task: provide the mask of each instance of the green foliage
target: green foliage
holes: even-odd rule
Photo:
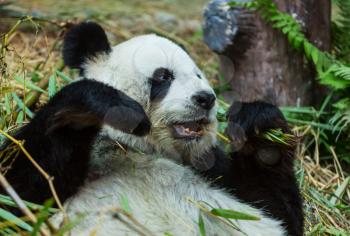
[[[27,231],[30,235],[34,236],[39,235],[39,232],[42,226],[48,219],[52,214],[52,213],[58,211],[50,207],[54,204],[52,200],[48,200],[43,206],[27,202],[24,203],[30,208],[38,210],[37,219],[37,223],[33,224],[29,222],[26,222],[24,218],[20,218],[14,215],[10,212],[2,208],[1,207],[2,204],[9,206],[16,207],[16,205],[8,196],[0,195],[0,216],[1,220],[0,227],[0,235],[12,235],[19,231],[19,230],[23,231]]]
[[[10,222],[23,229],[30,232],[34,229],[30,226],[30,225],[25,222],[11,213],[1,208],[0,209],[0,214],[1,222]]]
[[[332,24],[332,37],[333,43],[332,41],[333,50],[338,59],[344,62],[345,63],[349,64],[350,60],[350,1],[348,0],[333,0],[333,1],[340,10],[338,16]]]
[[[228,209],[213,208],[210,212],[214,215],[228,219],[243,220],[248,220],[259,221],[260,219],[259,217],[248,214],[241,212],[236,211]]]
[[[199,210],[198,225],[200,233],[201,236],[206,236],[206,232],[203,218],[201,211]]]
[[[255,1],[244,3],[231,2],[230,6],[240,6],[252,9],[256,9],[261,15],[264,20],[272,25],[272,27],[281,31],[287,38],[291,46],[295,49],[304,53],[305,57],[314,64],[321,83],[329,86],[336,90],[348,88],[350,87],[350,68],[342,61],[335,58],[334,55],[321,51],[307,39],[298,20],[286,13],[279,11],[276,5],[270,0],[255,0]],[[350,27],[349,25],[340,26],[341,29],[346,29]],[[340,22],[347,23],[348,19]],[[350,0],[342,1],[350,3]],[[348,11],[346,14],[345,15],[350,14]]]
[[[241,3],[233,2],[229,4],[232,6],[238,6],[256,10],[261,14],[262,18],[274,28],[280,30],[287,38],[291,46],[296,50],[304,54],[306,59],[312,62],[317,73],[320,84],[328,86],[332,92],[325,100],[320,110],[306,108],[293,108],[294,111],[289,110],[285,114],[289,122],[298,125],[312,126],[316,133],[320,133],[320,144],[325,148],[324,150],[329,153],[331,146],[335,146],[340,159],[350,163],[350,148],[348,144],[350,141],[349,133],[350,127],[350,103],[349,99],[350,83],[350,0],[335,1],[340,10],[339,15],[340,17],[333,22],[333,37],[334,39],[331,53],[321,51],[307,39],[300,24],[297,19],[286,13],[279,11],[274,3],[270,0],[257,0],[247,3]],[[323,112],[325,110],[329,111],[327,113]],[[323,156],[328,156],[325,152]]]
[[[255,0],[247,3],[235,2],[230,3],[231,6],[242,7],[258,11],[264,20],[274,28],[282,32],[286,37],[291,47],[304,55],[306,59],[314,65],[319,83],[329,87],[329,92],[318,110],[312,107],[284,107],[282,110],[289,123],[294,124],[297,130],[301,130],[304,135],[303,140],[303,146],[306,150],[302,154],[314,157],[317,164],[321,161],[322,163],[333,164],[340,160],[344,165],[350,164],[350,92],[350,0],[337,0],[333,1],[339,9],[338,15],[332,23],[332,50],[328,52],[323,52],[307,39],[298,20],[286,13],[279,11],[272,0]],[[306,235],[348,235],[350,225],[348,224],[349,208],[345,207],[349,204],[348,188],[350,179],[341,173],[343,177],[342,181],[327,193],[318,191],[305,180],[305,175],[309,175],[304,165],[299,165],[297,174],[300,186],[303,190],[306,201],[310,205],[306,212],[322,207],[322,211],[317,210],[317,214],[308,214],[306,218]],[[271,130],[261,135],[268,140],[280,143],[284,142],[283,134],[276,130]],[[325,220],[325,216],[335,222],[342,223],[342,227],[335,228],[334,224]],[[335,168],[338,175],[342,165],[336,164]]]
[[[119,194],[119,203],[121,207],[127,214],[131,214],[132,212],[132,210],[131,210],[127,196],[124,194]]]
[[[53,204],[53,200],[51,199],[47,201],[46,201],[43,206],[42,210],[38,213],[37,217],[37,221],[35,225],[34,223],[34,227],[31,233],[31,236],[34,236],[39,235],[40,229],[47,219],[51,216],[50,211],[50,209]]]
[[[306,108],[294,108],[285,113],[289,121],[297,125],[309,125],[322,135],[321,142],[328,151],[330,146],[336,146],[337,150],[341,152],[342,160],[349,161],[349,148],[347,144],[350,140],[349,138],[350,118],[350,104],[349,100],[350,82],[350,0],[335,0],[334,2],[340,8],[339,17],[333,23],[333,27],[334,39],[331,53],[321,51],[311,42],[306,38],[301,25],[293,16],[278,10],[276,4],[271,0],[255,0],[250,2],[229,2],[230,5],[236,7],[242,7],[258,11],[264,20],[270,24],[274,28],[281,31],[287,38],[291,46],[296,50],[304,54],[308,61],[312,62],[317,73],[320,84],[328,86],[332,92],[325,100],[320,110]],[[343,137],[344,142],[339,142],[339,137]],[[322,111],[327,110],[327,112]]]
[[[264,138],[273,142],[289,146],[294,139],[294,137],[292,134],[288,134],[283,132],[282,129],[272,129],[260,135]]]
[[[18,206],[16,204],[10,197],[0,194],[0,206],[7,206],[14,207]],[[31,210],[35,211],[39,211],[43,209],[43,207],[44,206],[33,203],[25,201],[23,201],[26,206]],[[55,213],[59,210],[55,208],[50,208],[48,209],[50,213]]]

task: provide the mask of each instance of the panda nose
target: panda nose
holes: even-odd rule
[[[212,93],[205,91],[200,91],[191,97],[191,100],[197,105],[203,108],[204,109],[209,110],[214,106],[216,98],[216,96]]]

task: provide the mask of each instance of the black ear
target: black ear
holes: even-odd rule
[[[84,22],[72,27],[67,33],[64,39],[63,52],[63,57],[65,64],[72,68],[81,68],[82,64],[89,58],[94,57],[100,53],[109,53],[111,50],[111,48],[104,30],[101,26],[96,23],[92,22]]]

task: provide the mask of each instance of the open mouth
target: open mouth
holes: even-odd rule
[[[208,119],[203,118],[203,119],[196,121],[181,122],[177,122],[173,124],[170,126],[172,129],[173,133],[173,137],[179,139],[193,139],[202,137],[204,133],[203,130],[203,126],[209,123]]]

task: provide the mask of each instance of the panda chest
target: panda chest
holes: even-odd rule
[[[206,194],[208,190],[205,183],[199,178],[193,174],[191,170],[166,159],[157,159],[141,162],[127,163],[115,168],[113,172],[87,183],[69,202],[69,209],[73,211],[78,210],[82,212],[94,209],[98,211],[116,208],[122,208],[126,200],[134,215],[148,216],[148,220],[157,222],[162,221],[166,225],[172,223],[176,214],[176,218],[187,221],[198,218],[198,210],[190,202],[199,196]]]

